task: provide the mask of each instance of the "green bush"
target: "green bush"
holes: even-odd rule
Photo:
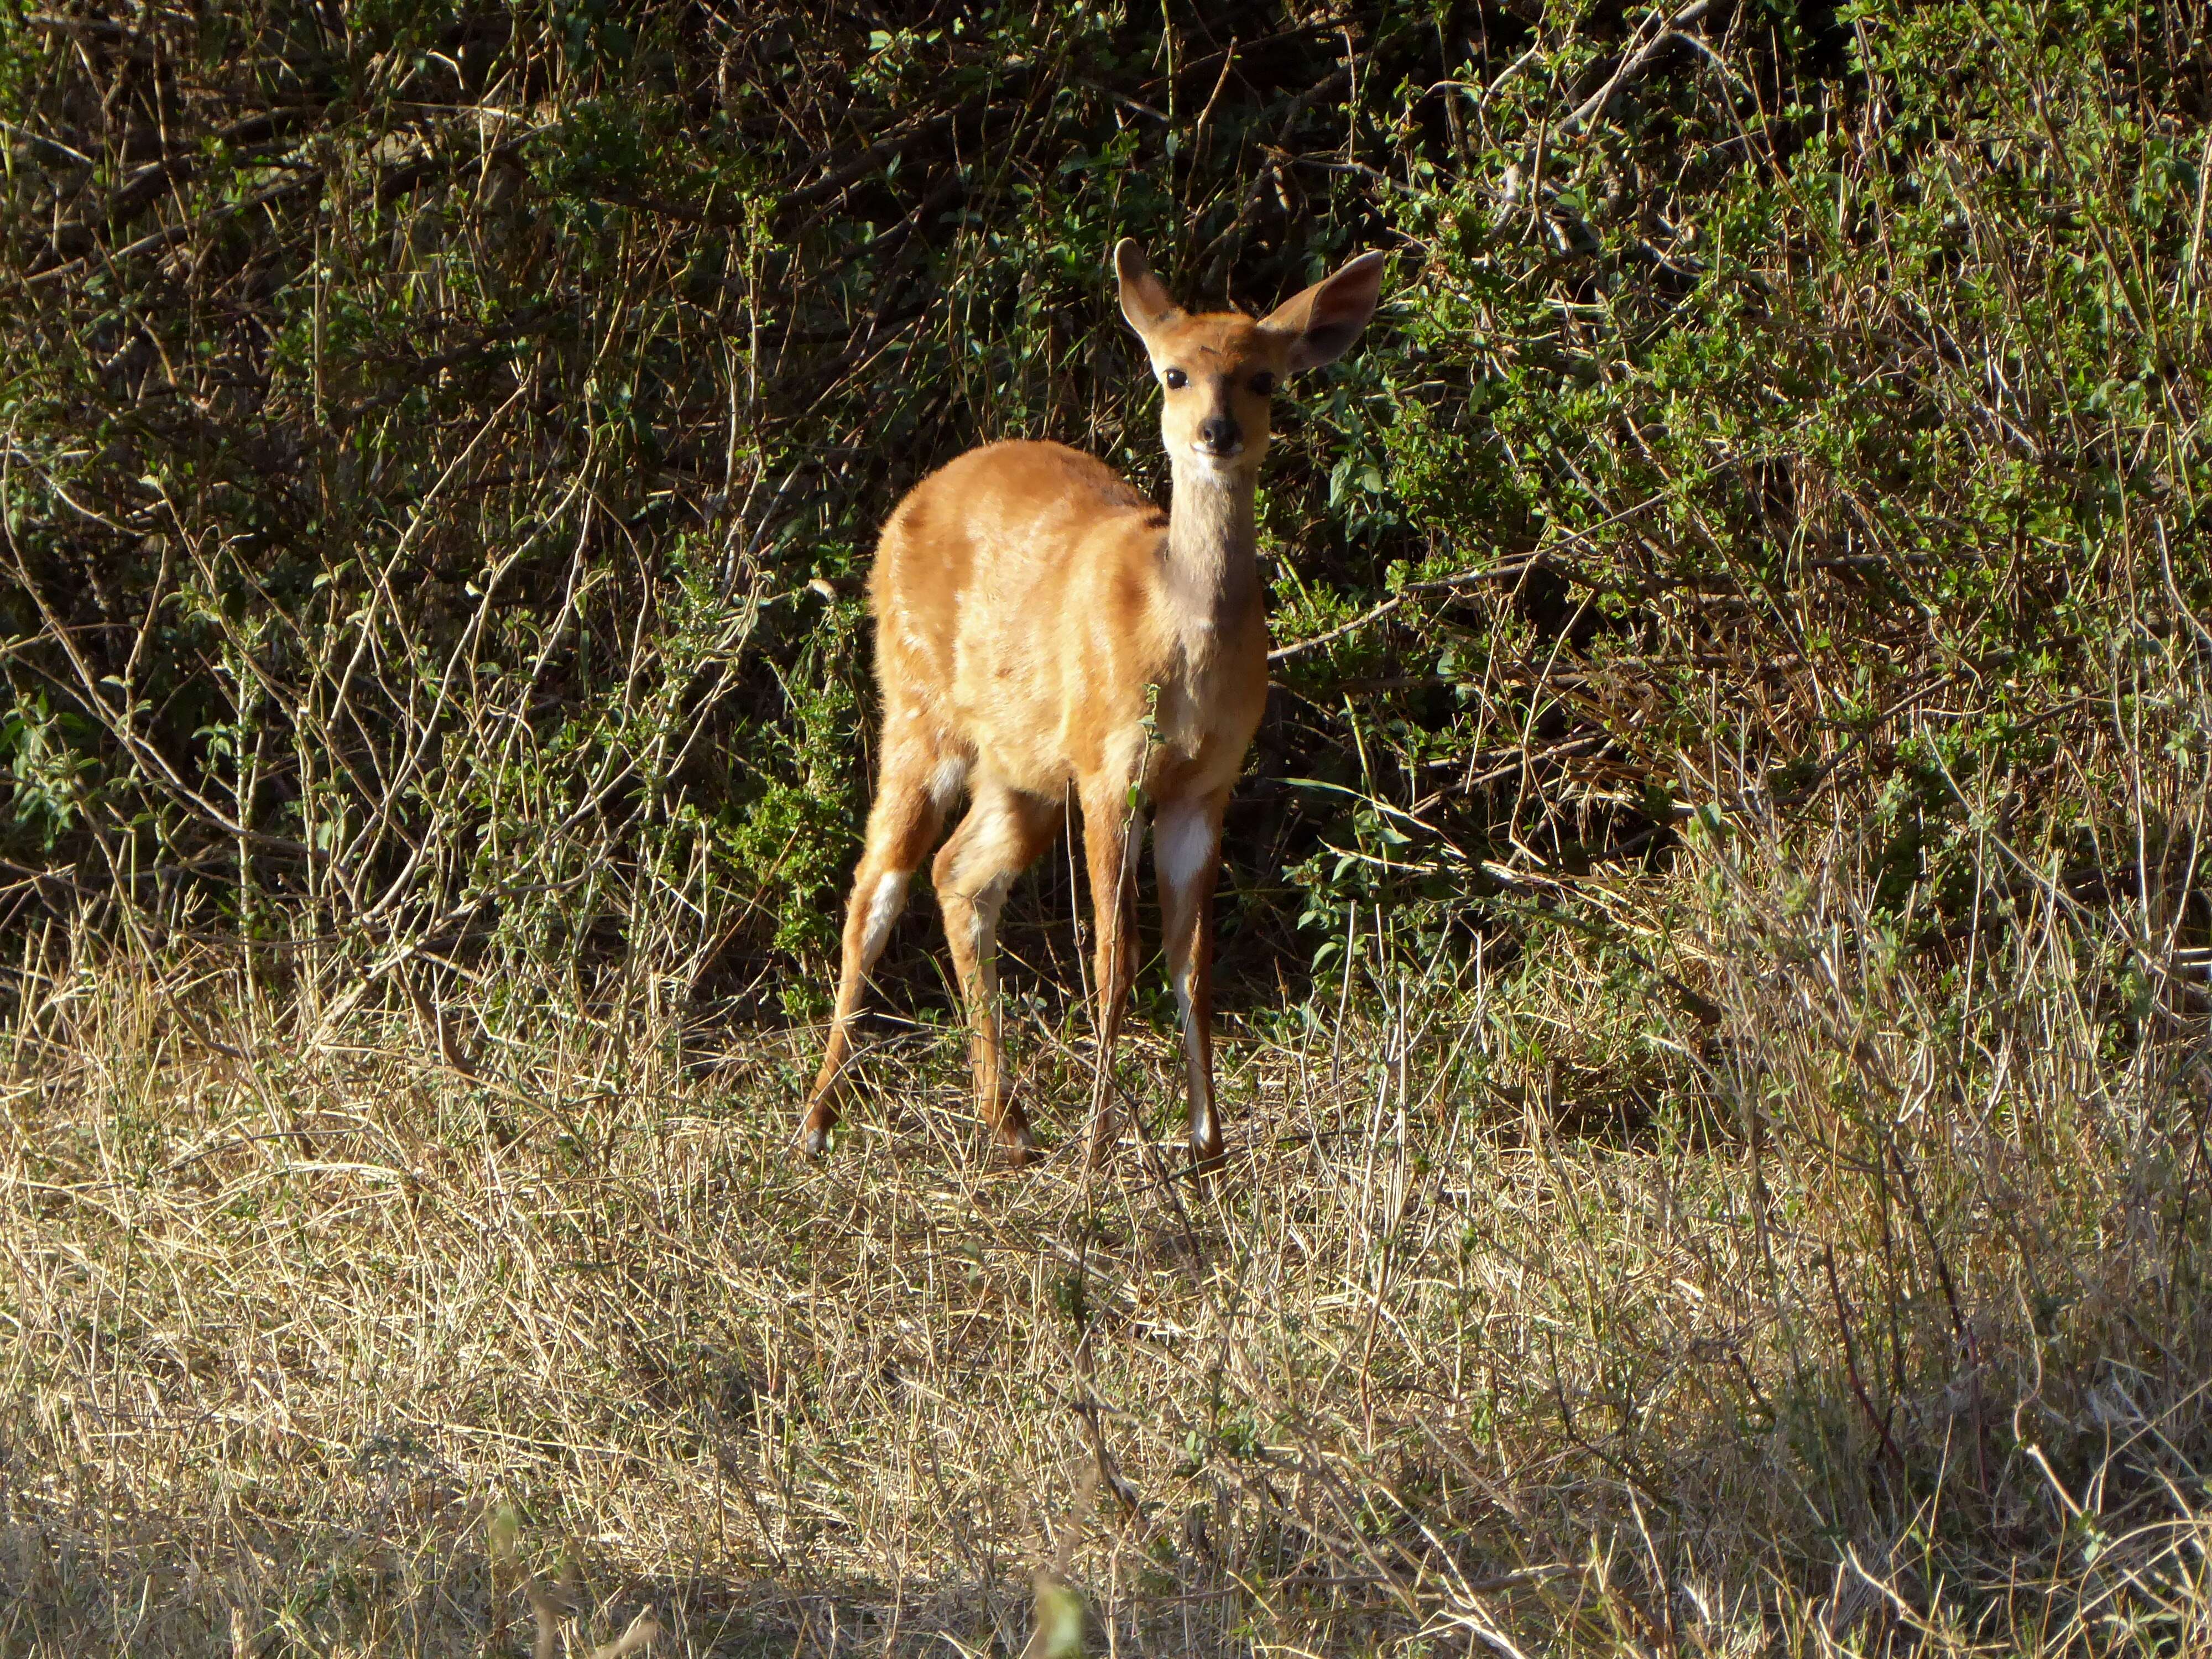
[[[1976,901],[1964,790],[1999,779],[2021,842],[2110,866],[2097,829],[2118,778],[2100,720],[2172,722],[2154,674],[2116,712],[2086,693],[2212,599],[2203,545],[2203,60],[2171,7],[1798,4],[1703,9],[1400,7],[1177,27],[1121,7],[811,20],[773,8],[386,5],[334,22],[295,6],[13,15],[0,41],[12,146],[4,237],[5,660],[13,934],[63,918],[138,935],[289,941],[323,966],[455,952],[487,964],[558,941],[586,970],[644,959],[699,988],[780,984],[785,1009],[812,1006],[868,788],[865,635],[849,595],[896,493],[968,444],[1013,433],[1081,442],[1164,489],[1146,387],[1105,289],[1105,251],[1138,234],[1182,291],[1261,307],[1360,245],[1396,248],[1387,312],[1352,360],[1298,393],[1264,494],[1282,680],[1231,842],[1246,952],[1322,960],[1347,902],[1392,904],[1433,944],[1520,923],[1498,897],[1663,862],[1700,799],[1878,817],[1898,914],[1923,943]]]

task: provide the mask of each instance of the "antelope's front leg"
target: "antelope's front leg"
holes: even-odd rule
[[[1093,1082],[1089,1166],[1102,1168],[1110,1140],[1112,1069],[1115,1050],[1135,969],[1135,844],[1142,831],[1141,819],[1125,786],[1086,787],[1081,793],[1085,840],[1093,904],[1097,1012],[1097,1065]]]
[[[1225,790],[1160,805],[1153,829],[1153,853],[1163,915],[1164,954],[1179,1006],[1187,1064],[1189,1133],[1193,1156],[1201,1167],[1217,1163],[1223,1155],[1223,1138],[1213,1092],[1211,1034],[1212,1006],[1212,905],[1218,869],[1219,836],[1229,792]]]

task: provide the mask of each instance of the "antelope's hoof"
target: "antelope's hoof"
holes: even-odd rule
[[[818,1121],[810,1117],[803,1127],[800,1138],[801,1147],[807,1156],[818,1158],[828,1154],[832,1122]]]
[[[1001,1133],[1000,1140],[1009,1167],[1015,1169],[1025,1168],[1036,1161],[1042,1152],[1031,1129],[1024,1123]]]

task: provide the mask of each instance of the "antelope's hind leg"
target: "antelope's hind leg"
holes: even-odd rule
[[[970,1025],[970,1053],[978,1111],[1018,1165],[1027,1163],[1037,1148],[1020,1103],[1009,1099],[1004,1086],[995,934],[1000,909],[1012,881],[1054,841],[1060,813],[1056,805],[997,783],[978,781],[969,811],[937,855],[932,872]]]
[[[908,883],[941,830],[946,799],[957,788],[959,763],[924,751],[887,757],[848,904],[836,1002],[822,1066],[810,1091],[802,1130],[802,1145],[811,1155],[826,1152],[830,1131],[838,1120],[834,1093],[851,1049],[851,1030],[867,980],[905,903]]]

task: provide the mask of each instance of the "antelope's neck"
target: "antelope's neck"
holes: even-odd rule
[[[1212,642],[1258,595],[1255,507],[1255,476],[1249,472],[1224,473],[1210,468],[1176,466],[1167,536],[1169,590],[1187,649],[1198,657],[1210,654]]]

